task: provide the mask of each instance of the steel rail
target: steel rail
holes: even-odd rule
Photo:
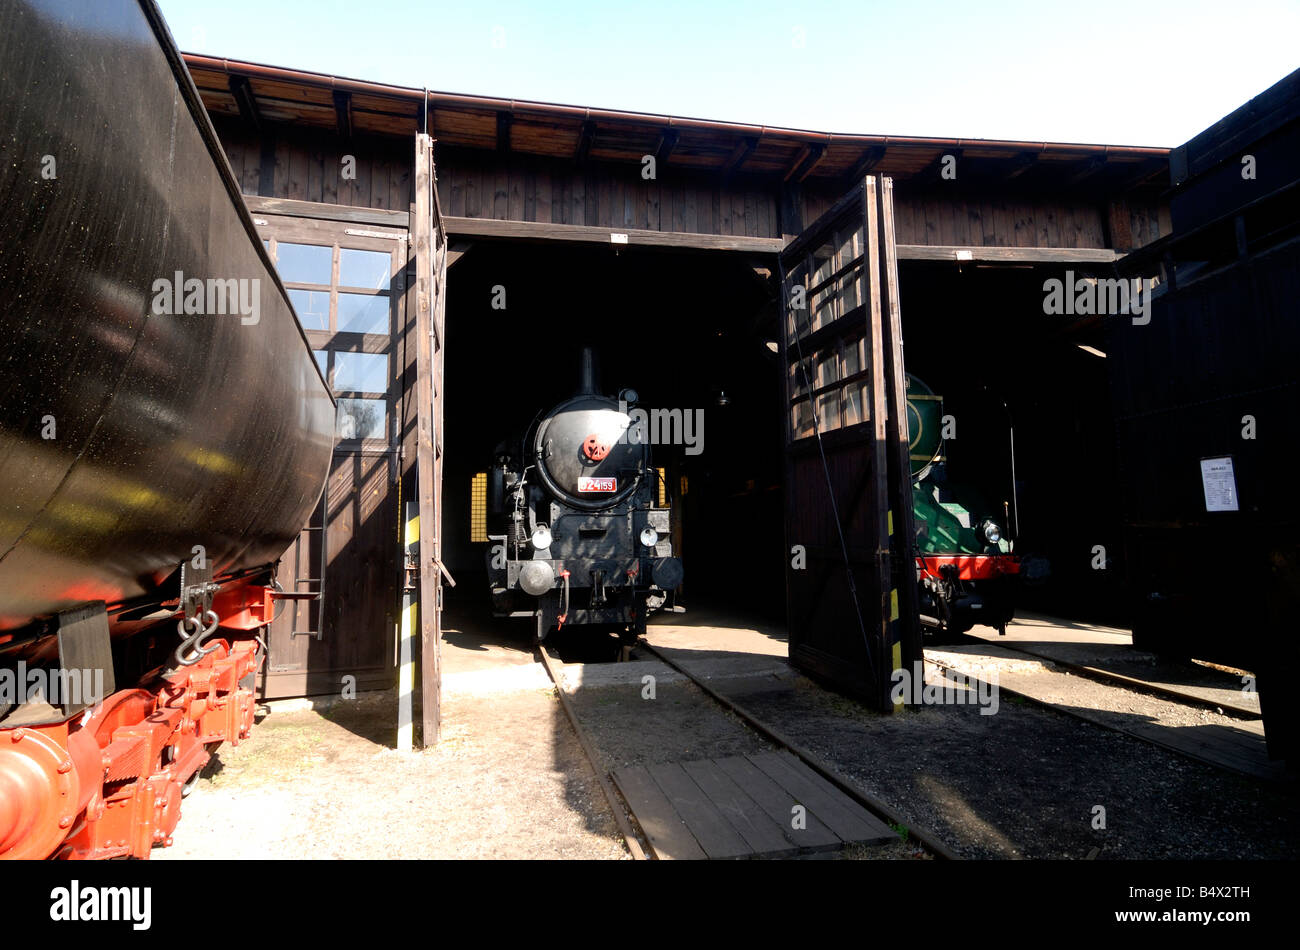
[[[1221,771],[1263,782],[1282,783],[1284,779],[1239,768],[1225,762],[1201,755],[1192,750],[1123,728],[1069,706],[1052,702],[1008,687],[999,682],[996,686],[997,691],[1022,700],[1039,708],[1049,710],[1158,748]],[[925,662],[933,664],[941,670],[958,674],[969,684],[994,688],[992,684],[958,667],[927,657]]]
[[[647,856],[626,816],[621,799],[615,791],[572,707],[566,695],[562,681],[544,644],[538,644],[537,649],[543,666],[554,684],[561,704],[582,749],[598,781],[630,854],[634,860],[648,860]]]
[[[642,638],[637,644],[646,649],[669,667],[687,678],[718,704],[734,714],[754,731],[793,754],[811,769],[869,811],[893,825],[905,827],[909,836],[914,838],[937,857],[946,860],[961,860],[960,856],[953,851],[932,832],[916,825],[888,804],[860,789],[828,763],[797,744],[787,736],[763,722],[742,706],[716,691],[692,673]]]

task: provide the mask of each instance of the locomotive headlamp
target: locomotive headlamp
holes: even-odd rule
[[[530,537],[532,545],[535,549],[545,549],[549,548],[552,542],[552,536],[548,527],[544,525],[539,525],[533,531]]]
[[[655,528],[648,526],[640,532],[640,540],[643,545],[647,547],[654,547],[657,543],[659,539],[659,535]]]
[[[1001,539],[1001,531],[998,525],[990,521],[986,521],[983,526],[983,534],[986,540],[992,544],[998,544]]]

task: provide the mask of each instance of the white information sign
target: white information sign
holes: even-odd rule
[[[1239,511],[1232,457],[1215,458],[1201,459],[1200,462],[1205,502],[1207,512],[1228,511]]]

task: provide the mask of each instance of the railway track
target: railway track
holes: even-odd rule
[[[537,650],[541,663],[555,686],[559,700],[583,751],[598,781],[630,854],[634,860],[646,860],[648,856],[631,826],[622,802],[613,787],[608,775],[601,765],[593,747],[566,695],[561,677],[545,645],[539,643]]]
[[[1182,741],[1178,730],[1152,726],[1145,728],[1125,727],[1106,720],[1104,710],[1091,711],[1043,698],[1032,693],[1006,685],[999,676],[997,691],[1044,709],[1048,709],[1086,723],[1137,739],[1148,744],[1216,768],[1268,781],[1284,780],[1284,767],[1246,755],[1207,754],[1207,750]],[[1162,690],[1145,681],[1086,666],[1081,666],[1006,646],[1006,650],[1046,663],[1052,663],[1100,684],[1137,691],[1145,687],[1152,694],[1189,707],[1218,707],[1226,709],[1222,704],[1172,689]],[[991,685],[977,674],[952,663],[935,658],[928,648],[925,661],[944,671],[958,674],[969,684]],[[1243,717],[1253,722],[1259,720],[1259,714],[1246,709]],[[988,643],[971,637],[974,642]],[[1262,736],[1258,741],[1262,748]]]
[[[747,728],[794,757],[876,817],[895,827],[906,826],[908,835],[938,859],[956,860],[960,857],[930,831],[917,826],[886,803],[862,791],[829,764],[756,717],[742,706],[719,693],[685,667],[679,664],[642,639],[637,645],[688,680],[717,705],[737,717]],[[628,808],[615,790],[566,695],[560,673],[546,647],[543,643],[537,647],[540,659],[556,689],[567,717],[596,776],[633,859],[643,860],[649,857],[627,819]]]
[[[997,642],[996,646],[1067,670],[1095,681],[1113,684],[1167,698],[1189,705],[1221,710],[1243,719],[1258,720],[1262,718],[1260,710],[1218,699],[1205,697],[1171,686],[1167,686],[1091,665],[1074,663],[1057,657],[1025,649],[1012,642]],[[965,634],[962,643],[977,644],[988,644],[993,642]]]

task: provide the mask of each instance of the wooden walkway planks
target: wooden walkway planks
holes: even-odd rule
[[[734,757],[716,761],[719,769],[744,791],[774,823],[785,837],[804,850],[828,850],[841,847],[842,841],[813,814],[805,814],[804,828],[792,827],[793,807],[799,802],[789,793],[743,757]]]
[[[768,814],[734,781],[720,769],[718,763],[706,761],[684,763],[681,767],[710,800],[743,839],[750,853],[754,855],[780,854],[790,850],[790,842]],[[784,816],[789,816],[790,811],[786,808]],[[779,814],[775,819],[784,820]]]
[[[703,859],[707,856],[680,818],[669,800],[644,768],[636,767],[613,772],[613,778],[624,798],[628,802],[658,859]]]
[[[733,858],[751,855],[753,851],[728,819],[713,803],[705,792],[683,769],[680,764],[651,765],[647,770],[654,781],[667,796],[673,808],[710,859]]]
[[[801,852],[835,849],[849,843],[881,844],[897,838],[885,824],[795,758],[784,753],[766,753],[741,757],[631,767],[614,771],[613,777],[659,859],[715,859],[767,856],[789,856]],[[795,805],[805,808],[803,827],[794,828]]]

